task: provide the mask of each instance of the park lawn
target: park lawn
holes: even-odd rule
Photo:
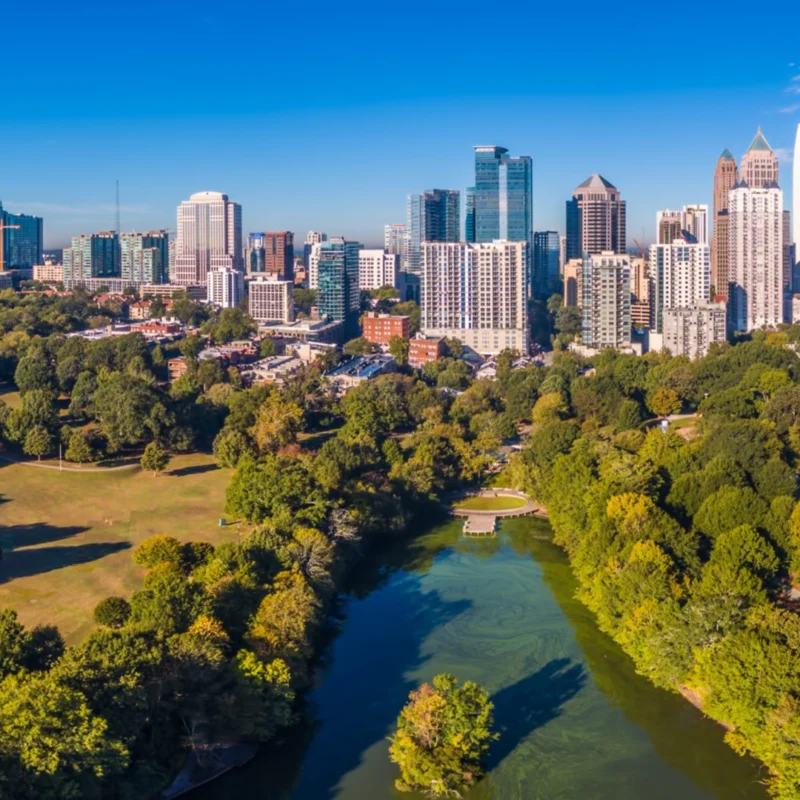
[[[479,511],[496,511],[520,508],[526,505],[526,500],[522,498],[510,496],[495,496],[491,497],[478,496],[471,497],[457,503],[456,507],[460,509]]]
[[[229,469],[218,469],[212,456],[203,453],[173,456],[165,473],[155,477],[136,468],[100,473],[58,471],[0,462],[0,544],[5,552],[0,565],[0,608],[15,607],[24,625],[55,624],[70,644],[82,640],[94,627],[92,612],[97,602],[110,595],[128,596],[141,586],[144,571],[132,562],[133,547],[152,534],[168,534],[180,539],[219,543],[237,538],[238,526],[219,528],[218,521],[223,512],[225,489],[232,475]]]

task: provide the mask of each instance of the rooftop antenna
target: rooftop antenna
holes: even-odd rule
[[[121,234],[120,219],[120,205],[119,184],[119,180],[116,180],[116,230],[118,235]]]

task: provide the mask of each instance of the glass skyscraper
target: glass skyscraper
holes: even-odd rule
[[[408,271],[417,274],[421,274],[421,242],[458,242],[460,238],[460,193],[456,190],[433,189],[429,191],[409,195],[407,203]]]
[[[360,244],[337,237],[320,243],[319,248],[317,304],[320,315],[343,323],[345,341],[358,336],[358,320],[360,308],[359,275],[359,256]]]
[[[119,235],[120,265],[120,272],[121,278],[134,282],[143,282],[155,284],[168,283],[169,247],[169,237],[166,230],[143,233],[128,233]]]
[[[120,277],[120,246],[118,233],[111,231],[105,231],[96,234],[80,235],[72,238],[71,247],[64,250],[63,259],[63,273],[64,281],[79,281],[92,278],[115,277]]]
[[[560,258],[560,235],[555,231],[534,232],[534,275],[533,292],[535,298],[544,300],[553,294],[561,292],[561,284],[559,264]]]
[[[475,183],[472,202],[474,207],[474,242],[490,242],[497,239],[527,242],[531,253],[533,232],[532,217],[532,159],[528,156],[510,157],[507,149],[497,146],[476,146],[475,151]]]
[[[32,269],[33,265],[41,264],[43,259],[43,218],[22,214],[15,214],[4,211],[0,203],[0,221],[6,226],[16,226],[5,228],[0,235],[2,239],[0,250],[0,269]]]
[[[466,242],[472,243],[476,242],[475,217],[475,187],[469,187],[466,191],[465,227],[464,238]]]

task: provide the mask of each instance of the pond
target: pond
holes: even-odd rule
[[[468,800],[642,800],[702,800],[766,800],[760,764],[739,757],[723,743],[723,731],[680,697],[654,687],[634,672],[631,661],[596,626],[590,613],[574,597],[576,586],[564,554],[549,541],[547,521],[527,518],[503,521],[497,538],[464,539],[459,521],[448,522],[376,554],[359,566],[357,579],[343,603],[341,629],[332,641],[307,706],[307,721],[296,728],[283,745],[266,750],[249,765],[192,794],[193,800],[234,797],[238,800],[364,800],[417,797],[394,790],[395,767],[388,761],[388,735],[409,691],[441,671],[482,683],[491,694],[501,738],[492,748],[487,777],[467,795]]]

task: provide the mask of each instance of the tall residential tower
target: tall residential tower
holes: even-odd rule
[[[736,162],[729,150],[725,149],[718,159],[714,173],[713,196],[713,229],[711,249],[711,281],[717,295],[728,297],[728,287],[730,278],[728,241],[729,237],[729,192],[738,182],[738,170]]]
[[[421,245],[425,242],[458,242],[460,238],[460,193],[456,190],[433,189],[429,191],[409,195],[407,202],[407,234],[408,238],[407,269],[414,274],[420,274],[422,265],[421,256]]]
[[[574,190],[572,199],[566,203],[567,215],[567,260],[581,258],[584,253],[595,254],[607,252],[622,254],[626,253],[626,205],[616,187],[599,174],[593,174]]]

